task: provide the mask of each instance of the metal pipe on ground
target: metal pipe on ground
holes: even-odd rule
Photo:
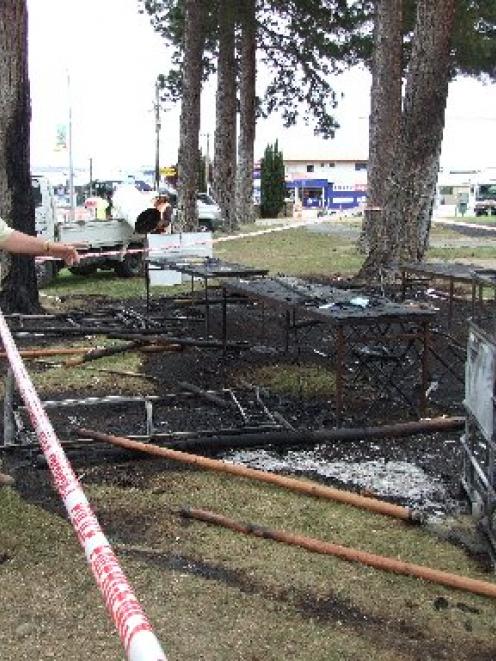
[[[192,465],[209,470],[236,475],[242,477],[276,485],[297,492],[338,502],[377,513],[416,523],[421,523],[425,519],[421,512],[370,497],[362,496],[352,492],[336,489],[331,487],[296,479],[221,461],[165,448],[152,444],[148,444],[83,428],[75,430],[79,436],[110,443],[116,446]]]
[[[480,595],[496,598],[496,584],[430,568],[425,566],[406,562],[400,560],[355,549],[317,539],[280,530],[271,529],[257,524],[240,522],[210,511],[191,508],[181,508],[178,513],[183,517],[190,518],[225,527],[238,532],[301,547],[313,552],[335,556],[348,561],[361,563],[381,570],[414,577]]]
[[[427,432],[459,431],[464,429],[465,423],[465,417],[448,417],[399,423],[375,427],[326,429],[312,430],[298,430],[268,431],[252,433],[244,433],[228,435],[210,435],[206,438],[190,438],[186,440],[171,440],[170,446],[177,450],[215,451],[236,448],[260,447],[268,444],[279,447],[288,447],[309,444],[336,442],[348,442],[366,439],[377,439],[406,437]]]

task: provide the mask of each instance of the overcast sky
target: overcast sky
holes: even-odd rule
[[[69,104],[72,109],[74,163],[84,168],[93,157],[95,176],[110,176],[111,171],[153,165],[155,157],[155,134],[153,109],[154,85],[157,75],[169,70],[169,54],[162,40],[152,29],[147,16],[138,14],[136,0],[29,0],[29,58],[33,115],[31,137],[33,166],[65,165],[67,154],[54,151],[58,125],[67,123]],[[260,157],[266,144],[278,138],[285,155],[304,158],[337,158],[345,154],[352,158],[366,158],[367,148],[370,77],[367,72],[357,69],[334,80],[335,88],[345,94],[336,112],[341,127],[334,140],[325,141],[313,135],[312,128],[301,124],[291,130],[283,130],[279,116],[258,122],[255,158]],[[496,166],[496,87],[467,79],[451,83],[448,103],[442,165],[455,168]],[[179,107],[171,107],[162,114],[161,165],[168,165],[176,162],[179,130]],[[210,149],[212,154],[215,121],[214,84],[212,80],[202,98],[202,147],[206,148],[206,134],[210,133]]]

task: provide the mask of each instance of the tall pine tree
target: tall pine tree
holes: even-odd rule
[[[0,5],[0,49],[2,56],[0,63],[0,216],[15,229],[31,235],[35,235],[35,212],[31,189],[29,150],[30,146],[30,88],[28,70],[28,44],[27,40],[28,18],[26,0],[4,0]],[[40,311],[34,263],[34,258],[24,255],[1,254],[1,281],[0,304],[4,312],[20,312],[30,314]]]
[[[261,216],[264,218],[276,218],[284,206],[284,202],[286,191],[283,155],[278,146],[278,140],[272,145],[267,145],[261,163]]]

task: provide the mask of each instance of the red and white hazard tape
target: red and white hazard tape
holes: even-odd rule
[[[329,218],[323,217],[324,218],[314,219],[307,221],[296,221],[279,226],[247,233],[238,234],[215,238],[210,241],[204,240],[188,243],[188,249],[192,246],[208,245],[210,243],[219,243],[238,239],[254,237],[266,234],[289,230],[330,221]],[[107,257],[148,252],[145,248],[131,248],[126,250],[119,250],[100,252],[92,252],[80,253],[80,259],[84,259],[94,257]],[[159,249],[154,249],[153,253],[160,252],[166,252],[170,250],[182,248],[181,244],[170,244]],[[39,256],[35,258],[37,262],[48,261],[61,261],[51,257]]]
[[[0,335],[19,390],[29,413],[30,419],[52,474],[55,486],[63,501],[76,534],[85,552],[86,557],[109,612],[117,629],[129,661],[165,661],[166,657],[110,546],[95,516],[59,441],[30,379],[3,315],[0,310]]]

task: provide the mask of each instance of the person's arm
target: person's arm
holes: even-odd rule
[[[75,247],[70,244],[53,242],[42,238],[29,235],[14,230],[6,236],[0,238],[0,250],[4,250],[11,253],[38,256],[47,256],[64,260],[67,265],[70,266],[79,262],[79,256]]]

